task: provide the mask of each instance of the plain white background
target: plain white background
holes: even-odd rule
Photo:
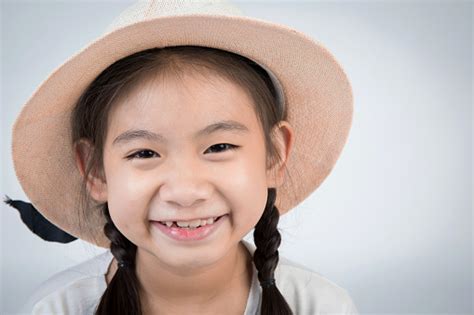
[[[236,1],[247,15],[285,24],[306,33],[327,47],[344,67],[352,83],[355,98],[353,126],[347,143],[333,171],[318,189],[294,210],[280,219],[280,230],[282,234],[281,255],[307,266],[349,291],[361,313],[420,313],[469,314],[473,313],[472,227],[472,3],[467,1],[346,1],[316,2]],[[50,72],[102,33],[109,22],[133,1],[15,1],[2,1],[1,97],[1,193],[15,199],[28,200],[15,176],[11,156],[11,127],[23,104]],[[22,222],[16,210],[1,203],[1,314],[13,314],[35,287],[55,273],[100,253],[101,249],[80,241],[64,244],[46,242],[30,232]]]

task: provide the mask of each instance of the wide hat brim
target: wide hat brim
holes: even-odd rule
[[[72,108],[85,88],[106,68],[119,59],[136,52],[155,47],[186,45],[208,46],[233,52],[253,60],[271,70],[282,85],[285,105],[288,109],[288,121],[293,127],[295,139],[287,165],[292,181],[286,180],[277,190],[276,205],[282,215],[304,200],[312,192],[317,189],[333,168],[347,140],[353,117],[353,97],[351,85],[342,67],[324,46],[302,33],[283,25],[248,17],[201,14],[159,17],[128,25],[105,34],[82,49],[53,71],[39,86],[20,111],[12,130],[12,154],[15,173],[25,193],[36,208],[50,221],[68,233],[98,246],[108,248],[111,244],[102,231],[106,220],[92,203],[82,229],[79,228],[80,189],[82,177],[75,163],[74,151],[70,139],[70,116]]]

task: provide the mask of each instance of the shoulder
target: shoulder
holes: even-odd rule
[[[103,293],[106,287],[105,274],[110,263],[113,257],[109,250],[90,259],[55,274],[39,285],[28,299],[25,306],[21,307],[21,314],[92,314],[92,309],[99,300]]]
[[[279,263],[275,271],[276,284],[289,303],[291,303],[296,313],[300,314],[358,314],[356,307],[348,291],[334,282],[305,266],[288,259],[284,257],[280,257]]]
[[[275,280],[278,288],[292,309],[297,314],[334,314],[355,315],[359,314],[357,309],[348,291],[337,284],[318,273],[303,265],[280,255],[278,264],[275,270]],[[253,282],[254,290],[261,292],[256,273],[258,272],[253,265],[254,271]],[[244,244],[249,250],[252,256],[256,248],[254,244],[244,240]]]

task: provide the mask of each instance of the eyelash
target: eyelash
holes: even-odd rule
[[[155,153],[154,151],[147,149],[143,149],[145,150],[141,150],[137,151],[126,157],[126,159],[130,160],[133,159],[148,159],[146,158],[140,158],[136,156],[140,153],[147,152],[151,152]],[[226,145],[228,146],[228,150],[222,150],[224,151],[235,150],[241,146],[239,146],[226,143],[220,143],[210,147],[210,148],[215,147],[221,145]]]

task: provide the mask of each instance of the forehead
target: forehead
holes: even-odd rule
[[[117,101],[109,115],[109,131],[112,136],[130,129],[146,129],[157,132],[165,136],[176,137],[192,136],[196,131],[216,121],[229,120],[237,121],[254,130],[259,128],[252,98],[243,88],[218,76],[183,75],[179,78],[171,76],[158,76],[145,81],[135,87],[121,100]]]

